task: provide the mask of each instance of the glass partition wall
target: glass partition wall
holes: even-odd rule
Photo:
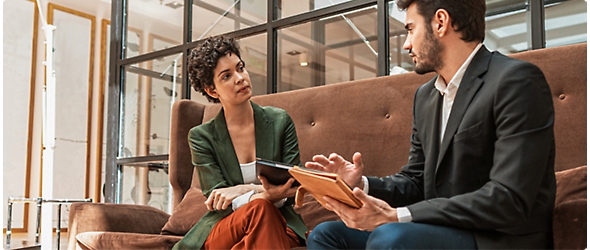
[[[398,10],[394,1],[361,0],[156,0],[112,0],[108,68],[107,137],[105,188],[105,202],[147,204],[169,211],[167,179],[168,138],[171,106],[176,100],[185,99],[208,103],[204,97],[190,88],[185,65],[187,53],[199,40],[209,36],[228,34],[239,38],[243,58],[247,63],[252,81],[254,96],[413,71],[413,63],[403,46],[406,36],[404,25],[405,13]],[[491,50],[497,50],[507,54],[539,48],[586,42],[586,2],[582,0],[487,0],[485,45]]]

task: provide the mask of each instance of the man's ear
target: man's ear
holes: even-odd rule
[[[452,23],[448,12],[444,9],[438,9],[435,13],[434,17],[433,18],[433,31],[440,37],[444,36],[445,34],[451,30],[452,30]]]
[[[204,89],[209,96],[213,98],[219,98],[219,96],[215,89],[216,88],[210,87],[205,87]]]

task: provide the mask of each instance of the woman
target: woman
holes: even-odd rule
[[[195,90],[202,93],[210,102],[220,102],[223,108],[214,119],[190,130],[189,137],[193,164],[196,166],[203,194],[208,197],[205,204],[209,210],[174,248],[179,249],[286,249],[304,245],[304,239],[307,229],[301,218],[293,209],[293,199],[286,199],[295,195],[296,188],[291,186],[293,178],[283,185],[275,186],[268,184],[265,178],[256,176],[255,159],[260,158],[292,164],[300,165],[298,143],[295,128],[290,116],[283,110],[273,107],[262,107],[250,101],[252,94],[250,79],[244,63],[241,59],[238,44],[233,38],[218,36],[206,39],[190,52],[188,64],[191,84]]]

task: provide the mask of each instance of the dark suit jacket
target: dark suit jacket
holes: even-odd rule
[[[214,189],[244,184],[240,166],[228,131],[223,108],[216,117],[208,122],[193,128],[189,133],[189,142],[191,150],[192,162],[196,166],[202,191],[204,195],[208,197]],[[256,156],[260,158],[298,165],[300,164],[300,157],[296,132],[294,124],[287,112],[281,109],[269,106],[263,107],[251,102],[254,111],[256,146]],[[221,211],[208,211],[174,248],[179,249],[200,249],[214,226],[217,222],[232,212],[231,205],[228,209]],[[308,230],[300,216],[293,210],[293,199],[291,198],[279,209],[286,220],[287,226],[294,230],[301,238],[305,240],[305,232]]]
[[[434,224],[465,229],[474,233],[478,248],[552,248],[552,214],[555,196],[554,156],[555,152],[553,128],[554,112],[550,89],[541,70],[532,64],[507,57],[497,52],[490,53],[483,45],[468,67],[459,87],[441,144],[440,129],[442,97],[434,86],[435,79],[423,85],[416,91],[413,110],[413,127],[409,160],[400,173],[383,178],[369,177],[369,194],[385,200],[394,207],[407,206],[411,213],[414,222]]]

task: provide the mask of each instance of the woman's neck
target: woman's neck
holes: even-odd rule
[[[225,106],[224,107],[224,115],[227,123],[230,124],[243,124],[254,121],[253,120],[253,110],[251,105],[249,101],[239,105]]]

